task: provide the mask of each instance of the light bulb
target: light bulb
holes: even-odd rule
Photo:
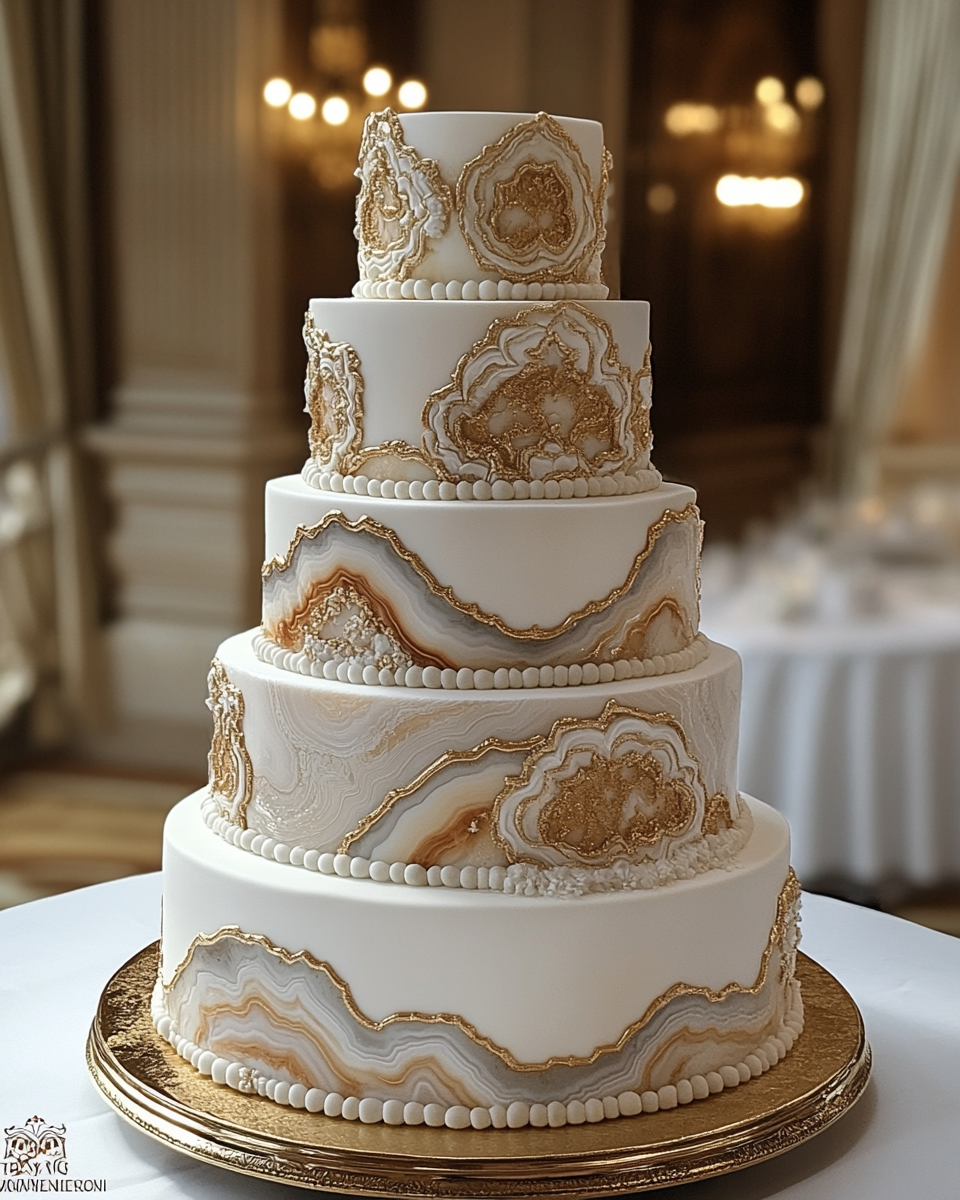
[[[311,94],[304,92],[298,92],[291,97],[288,104],[288,110],[295,119],[302,121],[310,119],[316,111],[316,100]]]
[[[423,108],[427,98],[427,89],[423,83],[413,78],[404,82],[398,90],[398,100],[403,107],[413,110]]]
[[[263,89],[263,96],[266,103],[272,107],[279,108],[284,107],[288,102],[292,94],[292,87],[286,79],[277,77],[268,81]]]
[[[390,90],[393,81],[390,72],[384,68],[375,66],[367,70],[363,77],[363,86],[366,93],[371,96],[378,97],[385,95]]]
[[[321,110],[322,117],[327,124],[338,126],[344,124],[348,117],[350,110],[349,105],[343,97],[337,96],[331,96],[324,101]]]
[[[755,90],[756,99],[763,105],[769,105],[782,101],[785,94],[784,84],[777,78],[770,75],[761,79],[757,84]]]
[[[795,97],[799,106],[809,111],[815,110],[822,104],[825,97],[825,90],[821,81],[814,77],[804,77],[797,82],[795,89]]]

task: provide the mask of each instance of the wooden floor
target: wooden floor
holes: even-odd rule
[[[22,769],[0,775],[0,909],[91,884],[160,869],[162,824],[168,811],[178,800],[203,784],[204,780],[181,777],[136,776],[105,772],[102,767],[66,763]],[[912,893],[899,889],[895,900],[869,902],[914,922],[960,937],[960,886]]]

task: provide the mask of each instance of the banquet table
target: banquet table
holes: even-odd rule
[[[774,1196],[802,1200],[874,1200],[915,1195],[927,1200],[954,1200],[960,1192],[960,1139],[957,1135],[960,1086],[960,941],[873,911],[811,894],[803,899],[804,950],[837,976],[859,1003],[874,1054],[874,1075],[857,1107],[818,1138],[781,1157],[728,1176],[669,1190],[674,1200],[755,1200]],[[86,1035],[103,985],[120,965],[159,934],[160,876],[148,875],[111,882],[0,912],[0,960],[3,964],[0,1015],[5,1060],[0,1101],[0,1126],[20,1125],[34,1114],[65,1127],[70,1177],[106,1180],[108,1195],[126,1200],[240,1200],[282,1195],[282,1185],[263,1182],[194,1161],[149,1139],[113,1112],[88,1078],[84,1057]]]
[[[743,661],[739,783],[742,790],[773,805],[789,819],[792,833],[792,860],[802,883],[837,875],[869,886],[895,879],[921,886],[960,878],[960,608],[930,604],[872,618],[788,622],[753,617],[749,612],[710,615],[702,624],[708,637],[737,649]]]

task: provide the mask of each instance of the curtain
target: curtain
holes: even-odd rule
[[[937,289],[960,165],[960,0],[871,0],[868,15],[856,185],[844,309],[832,399],[833,463],[842,493],[854,496],[876,489],[880,452],[911,364],[922,343]]]
[[[91,412],[93,385],[84,93],[85,0],[0,0],[0,429],[0,729],[26,710],[31,741],[59,740],[84,716],[94,712],[96,604],[84,516],[82,472],[75,436]]]

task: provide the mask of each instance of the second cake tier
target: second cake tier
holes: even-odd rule
[[[657,886],[730,861],[749,832],[749,816],[738,803],[736,783],[740,664],[734,651],[704,642],[708,656],[694,668],[670,675],[586,686],[515,691],[456,691],[366,687],[292,674],[257,659],[252,631],[224,642],[211,670],[209,703],[214,717],[209,821],[223,837],[244,849],[309,869],[387,879],[545,894]]]

